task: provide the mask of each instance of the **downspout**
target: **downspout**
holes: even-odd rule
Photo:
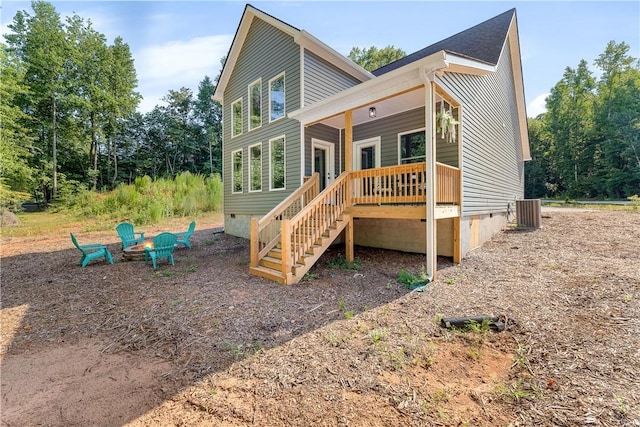
[[[435,207],[436,198],[435,189],[436,172],[435,149],[435,123],[434,116],[435,94],[435,72],[441,68],[436,67],[432,68],[424,67],[420,72],[420,76],[425,88],[425,140],[428,142],[425,147],[426,178],[426,265],[427,283],[432,282],[435,278],[437,268]]]

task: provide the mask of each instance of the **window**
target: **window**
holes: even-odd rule
[[[231,152],[232,160],[232,166],[233,170],[232,177],[232,193],[243,193],[243,156],[242,149]]]
[[[249,191],[261,191],[262,179],[262,162],[261,151],[262,145],[260,142],[259,144],[253,145],[249,147],[249,185],[250,183]]]
[[[270,190],[285,189],[285,138],[283,135],[282,137],[276,138],[269,141],[270,171]]]
[[[232,103],[232,137],[234,137],[242,134],[243,126],[242,98],[241,98]]]
[[[421,162],[425,162],[425,145],[426,141],[424,129],[399,134],[399,163],[404,164]]]
[[[249,113],[249,120],[248,129],[251,130],[259,127],[262,125],[261,108],[262,84],[261,78],[249,85],[248,91]]]
[[[285,113],[285,75],[283,73],[269,81],[269,92],[270,114],[270,122],[284,117]]]

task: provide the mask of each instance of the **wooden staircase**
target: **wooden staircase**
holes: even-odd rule
[[[347,206],[347,173],[345,173],[318,195],[318,178],[317,174],[260,220],[254,218],[251,228],[251,263],[250,270],[252,274],[285,284],[298,283],[337,237],[347,227],[352,227],[352,218],[344,212]]]

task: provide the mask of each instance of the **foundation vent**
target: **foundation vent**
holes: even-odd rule
[[[516,200],[516,212],[517,222],[519,227],[534,228],[541,228],[541,203],[540,199],[525,199],[523,200]]]

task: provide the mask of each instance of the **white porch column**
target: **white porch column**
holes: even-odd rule
[[[435,85],[434,81],[435,73],[430,70],[424,70],[422,74],[425,90],[425,144],[426,178],[426,257],[426,270],[428,276],[431,281],[435,280],[437,265],[435,206],[436,200],[436,187],[435,182],[436,178],[435,133],[435,121],[434,117],[435,103]]]

